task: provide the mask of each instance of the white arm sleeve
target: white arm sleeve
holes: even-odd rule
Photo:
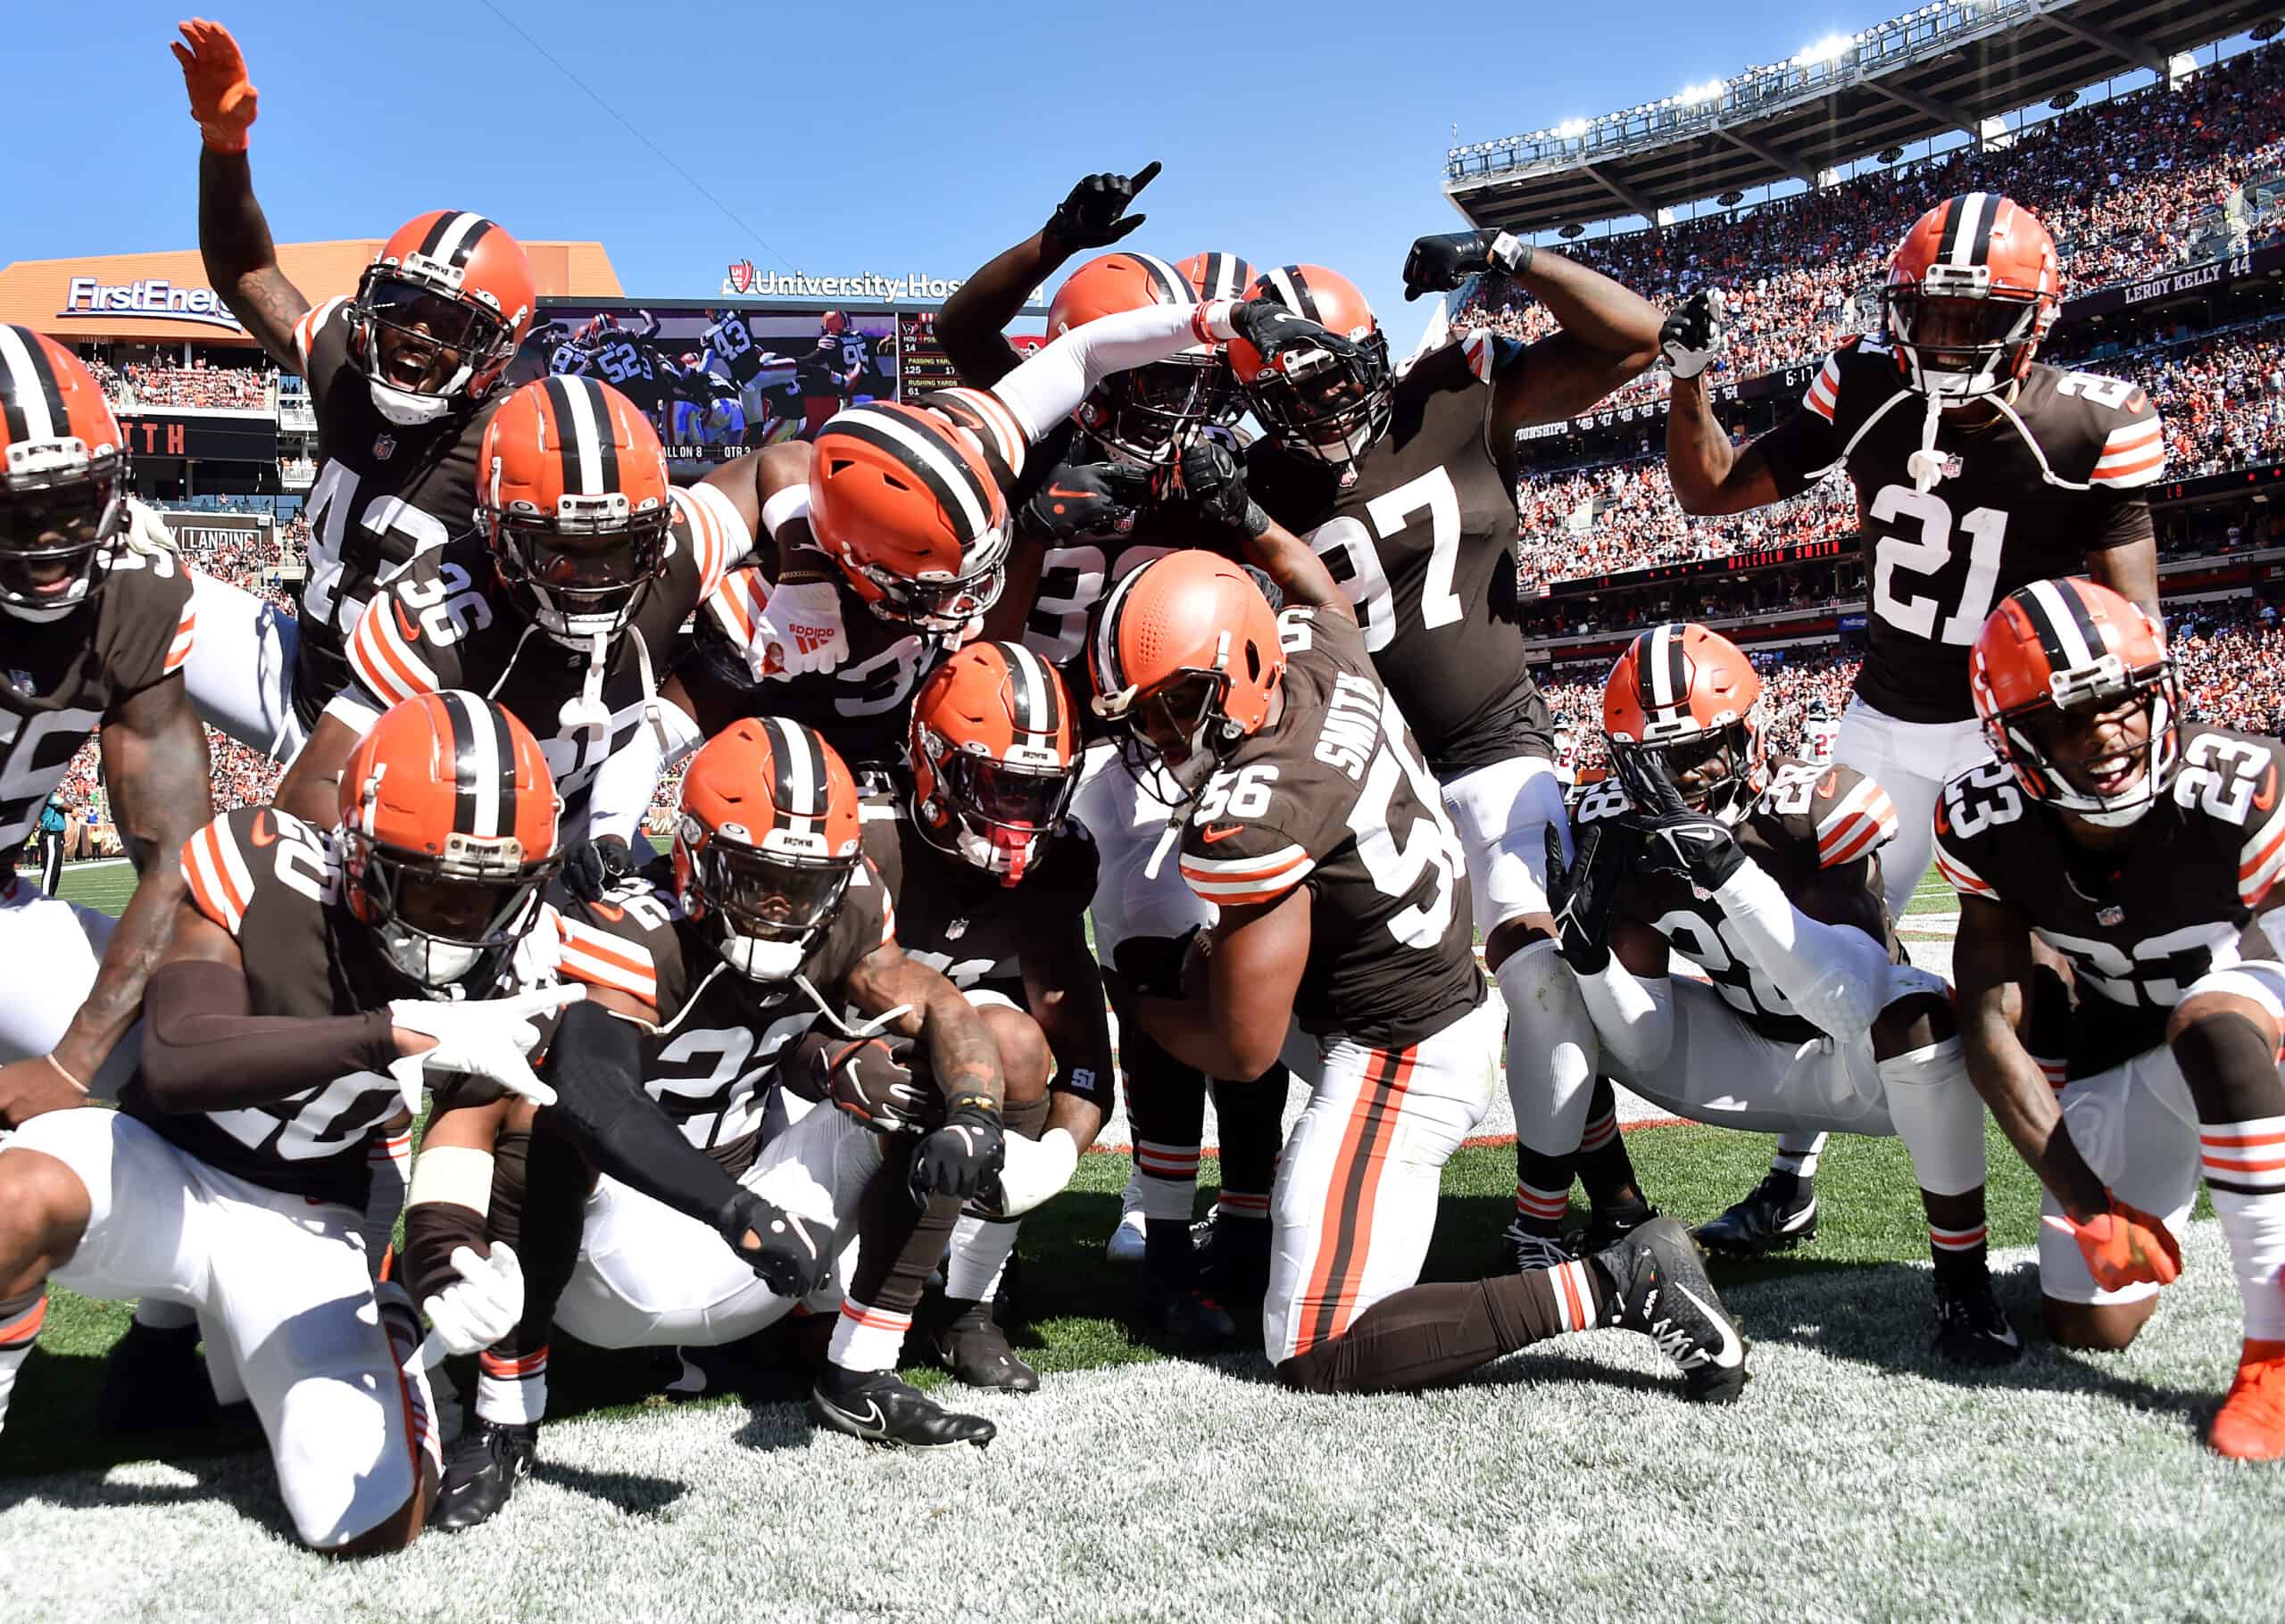
[[[1201,312],[1194,306],[1151,305],[1101,318],[1072,329],[1022,362],[990,391],[1014,413],[1029,443],[1035,443],[1071,412],[1109,375],[1174,356],[1201,342],[1192,322]],[[1231,337],[1226,320],[1227,301],[1216,301],[1205,307],[1206,324],[1217,338]]]
[[[1674,1039],[1671,978],[1637,978],[1613,956],[1600,974],[1575,975],[1604,1055],[1633,1077],[1645,1080],[1664,1067],[1669,1058]]]
[[[1794,907],[1773,877],[1749,859],[1713,896],[1734,930],[1740,949],[1804,1017],[1833,1038],[1846,1042],[1868,1032],[1886,1001],[1891,968],[1886,950],[1858,927],[1815,921]]]

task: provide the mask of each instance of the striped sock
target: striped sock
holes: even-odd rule
[[[1988,1272],[1988,1226],[1982,1222],[1958,1229],[1946,1229],[1931,1222],[1929,1230],[1933,1266],[1940,1278],[1956,1278],[1966,1275],[1981,1275]]]
[[[1255,1222],[1267,1222],[1271,1216],[1270,1196],[1267,1192],[1244,1192],[1224,1188],[1217,1196],[1216,1208],[1217,1221],[1235,1220]]]
[[[1827,1137],[1824,1132],[1787,1133],[1778,1139],[1772,1164],[1774,1170],[1790,1173],[1805,1181],[1813,1181]]]
[[[0,1299],[0,1424],[4,1426],[9,1400],[17,1373],[34,1346],[44,1322],[46,1307],[46,1291],[45,1282],[26,1292]]]
[[[1569,1189],[1567,1183],[1560,1189],[1541,1188],[1519,1179],[1516,1188],[1516,1222],[1518,1227],[1529,1232],[1552,1236],[1558,1232],[1569,1207]]]
[[[828,1363],[847,1371],[867,1372],[893,1371],[911,1322],[911,1315],[871,1307],[852,1297],[844,1298],[828,1347]]]
[[[1135,1181],[1140,1207],[1147,1218],[1178,1219],[1186,1224],[1192,1220],[1201,1150],[1196,1142],[1184,1146],[1137,1141],[1134,1148],[1137,1177]]]
[[[544,1345],[520,1355],[502,1355],[487,1348],[480,1354],[475,1409],[479,1420],[500,1424],[528,1424],[542,1421],[546,1412],[548,1347]]]
[[[2245,1309],[2245,1337],[2249,1340],[2285,1340],[2285,1116],[2271,1116],[2235,1123],[2200,1124],[2202,1166],[2215,1212],[2228,1242]]]

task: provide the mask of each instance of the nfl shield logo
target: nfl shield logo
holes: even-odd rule
[[[7,672],[11,685],[21,692],[30,694],[34,688],[34,678],[28,670],[12,668]]]
[[[947,940],[957,940],[964,934],[968,924],[965,917],[952,919],[945,927],[944,933]]]
[[[750,260],[729,263],[727,269],[727,278],[734,290],[742,294],[751,290],[754,281],[754,267]]]
[[[375,456],[378,460],[386,460],[392,457],[397,444],[395,438],[390,435],[385,434],[378,436],[373,448]]]
[[[2123,922],[2123,908],[2114,904],[2099,907],[2097,915],[2098,924],[2106,927],[2116,926]]]

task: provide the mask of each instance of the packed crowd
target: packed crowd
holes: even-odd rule
[[[261,410],[267,405],[274,372],[263,369],[211,366],[201,360],[187,366],[162,366],[129,362],[122,370],[103,369],[110,375],[102,380],[117,405],[130,407]]]
[[[1986,152],[1967,147],[1740,212],[1566,247],[1570,253],[1659,302],[1671,303],[1710,282],[1720,286],[1733,306],[1728,369],[1736,378],[1757,376],[1822,353],[1849,334],[1875,327],[1886,257],[1908,225],[1928,207],[1960,191],[1999,190],[2036,211],[2057,239],[2068,297],[2240,242],[2262,223],[2245,187],[2285,169],[2285,54],[2272,46],[2222,62],[2175,93],[2155,88],[2062,114],[2022,133],[2013,146]],[[1516,291],[1512,305],[1466,313],[1514,337],[1536,339],[1554,326],[1545,308]],[[1651,373],[1611,398],[1610,405],[1654,398],[1666,388],[1663,373]]]

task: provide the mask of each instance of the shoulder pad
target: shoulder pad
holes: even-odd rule
[[[1986,762],[1950,780],[1938,799],[1934,812],[1934,858],[1938,869],[1958,893],[1997,900],[2000,893],[1985,875],[1983,858],[1974,853],[1978,842],[1990,832],[2021,819],[2026,802],[2011,770],[1998,762]]]
[[[264,807],[237,808],[212,820],[187,841],[179,857],[180,871],[194,905],[211,920],[238,937],[259,890],[281,871],[270,849],[286,840],[314,855],[307,868],[307,887],[295,883],[314,904],[328,901],[338,881],[329,841],[314,827],[297,818]]]
[[[1899,822],[1891,800],[1877,782],[1848,766],[1800,764],[1807,772],[1816,774],[1806,815],[1813,825],[1820,867],[1834,867],[1862,858],[1897,838]]]

